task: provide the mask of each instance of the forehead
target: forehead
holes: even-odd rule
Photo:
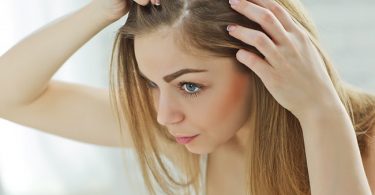
[[[189,54],[176,44],[176,39],[178,35],[174,35],[173,31],[160,30],[155,32],[140,36],[141,37],[135,37],[134,44],[135,53],[137,62],[141,69],[145,66],[149,67],[154,64],[155,65],[161,66],[164,68],[172,68],[178,66],[185,67],[186,65],[193,66],[197,65],[201,62],[205,60],[205,58]]]
[[[228,66],[228,64],[233,64],[233,59],[213,56],[206,52],[196,50],[192,52],[188,52],[180,47],[177,43],[178,37],[178,33],[174,31],[162,29],[157,31],[140,36],[136,36],[134,42],[135,55],[140,71],[147,75],[150,72],[155,73],[159,71],[166,73],[173,72],[183,68],[204,68],[211,71],[219,71],[219,66]]]

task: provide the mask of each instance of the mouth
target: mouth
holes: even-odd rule
[[[178,136],[174,138],[176,138],[176,142],[180,144],[185,144],[189,143],[195,139],[195,138],[199,136],[199,134],[192,136]]]

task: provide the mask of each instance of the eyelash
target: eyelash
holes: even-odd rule
[[[190,98],[190,97],[194,97],[194,98],[198,96],[203,89],[204,87],[202,85],[195,83],[186,81],[182,81],[178,83],[178,87],[180,91],[181,90],[184,96]],[[195,86],[195,87],[199,89],[198,90],[197,92],[190,93],[183,89],[183,86],[189,84],[191,84]],[[150,81],[147,81],[146,84],[147,87],[152,89],[153,88],[157,88],[153,85],[157,85],[156,84]]]

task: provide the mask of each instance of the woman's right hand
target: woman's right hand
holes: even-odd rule
[[[105,17],[111,21],[115,21],[126,15],[129,10],[130,1],[133,1],[139,4],[144,6],[151,2],[151,3],[155,5],[159,5],[160,4],[160,0],[92,0],[92,2],[91,3],[98,7],[98,8],[102,10],[105,15]]]
[[[141,5],[146,5],[150,2],[155,5],[160,5],[160,0],[133,0],[136,2]]]

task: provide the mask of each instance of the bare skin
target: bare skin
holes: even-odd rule
[[[167,127],[172,135],[188,135],[201,134],[195,139],[184,146],[191,152],[201,154],[209,154],[207,168],[207,194],[245,194],[244,156],[246,143],[254,123],[250,113],[254,104],[251,97],[251,89],[250,85],[252,81],[248,74],[241,73],[234,68],[235,64],[231,60],[205,56],[193,56],[183,51],[175,44],[172,29],[162,29],[154,33],[135,39],[135,51],[139,68],[143,75],[148,78],[152,86],[158,113],[158,122]],[[171,73],[184,68],[199,69],[206,69],[208,72],[184,74],[170,83],[167,83],[162,79],[166,72]],[[196,87],[190,89],[185,86],[179,88],[178,83],[182,81],[194,83],[204,87],[200,89]],[[199,95],[187,99],[183,94],[187,92],[192,93],[199,90]],[[173,51],[167,53],[162,51]]]
[[[254,46],[264,55],[265,59],[242,49],[237,52],[237,59],[256,73],[261,79],[268,90],[278,103],[295,115],[302,127],[311,190],[312,194],[371,194],[370,186],[366,176],[352,123],[330,79],[322,59],[317,50],[313,45],[305,29],[293,20],[287,11],[275,1],[267,0],[229,0],[231,8],[259,24],[270,35],[237,25],[227,26],[230,35],[250,45]]]
[[[173,36],[173,32],[169,30],[162,30],[146,36],[135,39],[135,52],[140,72],[145,76],[152,87],[158,113],[157,118],[158,122],[168,128],[171,135],[176,136],[180,135],[189,136],[200,134],[193,141],[185,145],[188,150],[193,153],[202,154],[210,153],[228,142],[233,145],[229,140],[237,140],[241,143],[245,142],[243,134],[247,132],[248,125],[244,126],[249,118],[251,95],[251,79],[248,74],[242,73],[236,70],[232,59],[226,58],[221,58],[201,56],[199,57],[192,56],[181,50],[175,43]],[[168,83],[162,79],[165,75],[173,73],[185,68],[196,69],[203,69],[208,71],[202,72],[185,74]],[[181,82],[191,83],[189,87],[188,84],[180,85]]]
[[[60,66],[84,43],[105,27],[125,14],[126,8],[120,6],[127,5],[119,0],[112,0],[113,4],[107,4],[110,1],[94,0],[93,3],[77,11],[65,18],[26,38],[0,57],[0,89],[3,93],[0,97],[0,117],[11,121],[75,140],[101,145],[121,147],[118,137],[119,130],[116,124],[109,102],[108,90],[57,81],[50,81],[51,77]],[[243,182],[238,182],[244,166],[237,162],[243,162],[243,146],[246,140],[240,139],[250,133],[245,129],[251,129],[251,114],[247,113],[248,110],[241,109],[243,105],[251,105],[251,91],[247,94],[239,89],[245,89],[251,81],[247,76],[234,71],[232,62],[224,59],[204,59],[179,53],[178,56],[185,58],[185,62],[211,62],[218,65],[202,76],[186,74],[180,77],[191,80],[204,80],[212,86],[195,99],[182,99],[181,90],[177,91],[176,84],[164,84],[161,77],[177,70],[168,66],[176,65],[176,60],[168,56],[159,60],[171,62],[162,64],[167,72],[159,72],[148,63],[141,63],[143,73],[156,83],[161,91],[155,90],[159,110],[158,117],[159,122],[170,127],[172,133],[202,133],[201,137],[185,147],[189,150],[198,153],[210,153],[208,162],[207,177],[209,194],[217,194],[235,189],[244,189]],[[193,118],[196,113],[190,106],[189,102],[193,102],[210,95],[215,95],[213,99],[216,106],[224,106],[238,116],[226,121],[225,128],[210,128],[216,127],[215,122],[224,117],[223,113],[216,113],[210,116],[211,120],[205,121]],[[375,172],[372,166],[375,162],[375,147],[370,147],[370,156],[363,160],[366,173],[372,189],[375,189]],[[164,45],[172,51],[180,52],[173,43]],[[127,147],[133,147],[129,134],[124,136],[130,138],[125,141]],[[164,41],[162,36],[153,35],[153,41]],[[224,75],[227,82],[220,82],[218,78],[223,76],[224,72],[229,73]],[[191,67],[199,64],[189,63],[180,65]],[[239,83],[244,85],[233,91],[233,87]],[[241,97],[232,96],[239,91],[243,93]],[[237,31],[233,36],[241,37],[241,31]],[[227,158],[238,159],[232,162],[225,162]],[[73,31],[77,25],[81,26],[80,31]],[[310,125],[306,125],[307,129],[315,128]],[[50,50],[56,45],[60,46],[54,50]],[[32,50],[38,45],[39,51]],[[281,100],[283,96],[275,92]],[[235,99],[242,104],[234,104]],[[213,110],[217,107],[205,107]],[[174,101],[166,101],[172,97]],[[108,8],[104,13],[102,8]],[[249,64],[247,59],[243,64]],[[288,102],[284,101],[285,105],[289,106]],[[138,51],[136,55],[143,55]],[[259,65],[267,65],[260,62]],[[212,68],[208,65],[204,68]],[[147,56],[151,54],[142,53]],[[29,71],[18,71],[25,69]],[[202,102],[207,103],[207,99]]]
[[[267,88],[276,100],[284,107],[290,111],[299,119],[303,131],[312,193],[323,194],[346,194],[368,194],[372,192],[362,162],[353,127],[347,114],[331,82],[317,51],[309,40],[305,31],[293,21],[285,10],[275,2],[255,0],[251,2],[244,0],[234,1],[230,1],[232,8],[252,20],[257,22],[272,36],[272,40],[263,33],[236,25],[228,26],[229,34],[244,42],[256,47],[263,53],[267,60],[241,49],[237,54],[237,59],[255,72],[262,80]],[[165,107],[155,106],[159,109],[158,118],[161,114],[165,120],[158,122],[166,126],[173,126],[176,130],[180,127],[191,127],[190,113],[189,107],[184,107],[184,101],[178,101],[161,81],[160,71],[161,67],[168,69],[174,63],[183,63],[157,52],[157,48],[147,51],[146,47],[151,47],[144,37],[135,42],[137,57],[141,71],[148,70],[147,74],[151,80],[155,78],[154,83],[157,90],[157,103]],[[214,137],[204,136],[210,130],[204,129],[194,129],[191,135],[200,134],[200,136],[185,146],[192,152],[201,152],[204,146],[198,144],[205,138],[203,144],[214,144],[210,140],[217,141],[216,148],[227,148],[228,143],[233,143],[231,137],[224,143],[220,141],[226,139],[209,139]],[[215,132],[221,135],[232,135],[235,139],[237,132],[227,126],[224,134],[212,123],[210,127],[216,130]],[[156,36],[150,35],[153,41],[166,36]],[[340,162],[340,169],[332,169]],[[311,79],[315,82],[311,86]],[[216,154],[218,150],[211,150]],[[209,121],[212,115],[208,115]],[[220,66],[214,68],[220,69]]]

